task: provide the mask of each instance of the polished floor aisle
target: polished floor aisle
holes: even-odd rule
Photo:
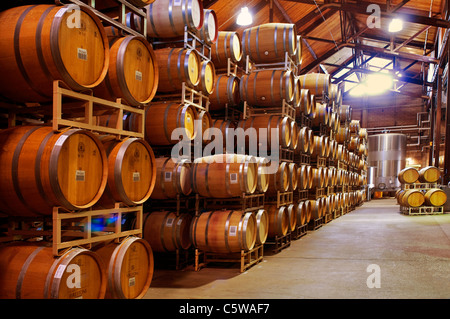
[[[221,299],[264,298],[286,299],[321,298],[354,299],[401,298],[450,298],[450,214],[419,216],[407,216],[400,213],[399,208],[394,199],[381,199],[371,201],[351,212],[332,221],[298,240],[293,241],[291,246],[276,254],[265,250],[264,261],[258,264],[241,274],[237,264],[206,267],[197,272],[191,267],[181,270],[169,270],[155,269],[152,285],[143,299],[202,299],[217,298]]]

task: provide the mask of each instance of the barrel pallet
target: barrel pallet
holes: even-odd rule
[[[149,104],[156,102],[175,102],[186,105],[191,105],[199,111],[209,111],[209,97],[201,92],[194,89],[190,87],[183,81],[180,92],[172,93],[157,93]]]
[[[276,235],[274,238],[268,238],[264,244],[264,246],[271,249],[273,253],[278,253],[284,249],[290,247],[291,243],[291,232],[289,232],[285,235],[281,236]]]
[[[403,214],[408,215],[429,215],[444,214],[444,211],[443,206],[436,207],[434,206],[410,207],[400,206],[400,210]]]
[[[133,206],[126,206],[121,203],[116,203],[114,208],[108,209],[94,208],[76,212],[67,210],[61,207],[54,207],[52,217],[52,239],[53,255],[58,256],[67,249],[78,246],[85,246],[88,250],[95,243],[113,240],[118,241],[130,236],[142,237],[143,211],[143,205]],[[130,220],[134,220],[134,224],[130,225],[128,230],[122,229],[124,224],[129,216],[131,216]],[[109,225],[99,225],[99,230],[95,229],[96,224],[94,220],[106,221]]]
[[[324,219],[323,223],[326,224],[330,222],[334,219],[334,216],[333,211],[332,213],[326,214],[324,215],[323,219]]]
[[[192,250],[186,250],[178,249],[173,252],[163,252],[165,253],[157,252],[153,252],[155,264],[155,268],[162,269],[168,269],[181,270],[186,268],[189,266],[194,264],[194,258]]]
[[[316,199],[320,197],[326,196],[326,188],[313,188],[315,189],[310,189],[308,193],[308,199]]]
[[[305,126],[309,128],[312,128],[311,118],[309,118],[309,116],[302,112],[298,114],[297,113],[296,120],[299,127],[303,127]]]
[[[294,154],[294,162],[298,164],[299,165],[304,165],[302,164],[310,165],[311,163],[311,158],[309,154],[301,153],[299,154]]]
[[[308,230],[316,230],[323,226],[324,222],[324,217],[320,217],[322,218],[319,218],[311,220],[310,221],[308,224]]]
[[[326,167],[327,165],[327,161],[326,157],[318,156],[315,158],[311,158],[311,164],[312,166],[321,167]]]
[[[407,190],[408,189],[415,189],[428,190],[434,188],[439,188],[439,184],[435,183],[415,183],[411,184],[403,184],[401,185],[401,189]]]
[[[163,210],[165,211],[170,210],[176,213],[177,217],[181,213],[195,213],[196,209],[196,201],[197,197],[194,195],[185,196],[177,193],[177,197],[173,199],[155,199],[149,198],[144,204],[144,210],[147,211],[151,210],[152,211]]]
[[[236,123],[240,122],[238,121],[243,118],[243,111],[236,107],[229,106],[226,102],[224,110],[220,111],[210,111],[210,113],[213,119],[216,120],[216,119],[229,120],[235,123]]]
[[[293,192],[294,194],[294,201],[301,201],[308,200],[309,189],[305,189],[303,190],[298,190]]]
[[[256,63],[252,61],[248,54],[245,57],[246,73],[255,72],[259,70],[267,69],[276,70],[281,70],[290,71],[294,73],[292,74],[297,74],[299,70],[298,69],[299,66],[293,61],[286,51],[284,59],[277,62],[267,63]]]
[[[52,231],[51,218],[43,216],[45,217],[8,217],[3,227],[5,228],[5,236],[0,237],[0,242],[5,242],[22,240],[26,240],[34,238],[39,238],[44,240],[49,241],[53,233]]]
[[[244,105],[243,110],[244,108],[243,118],[246,119],[250,117],[259,116],[264,116],[268,114],[274,115],[278,115],[292,119],[290,120],[295,120],[296,110],[294,106],[287,102],[283,98],[282,105],[278,106],[270,107],[260,107],[252,106],[248,105],[247,101],[244,101]]]
[[[72,3],[81,6],[85,6],[90,8],[102,21],[105,25],[109,25],[117,28],[126,33],[138,36],[142,36],[147,37],[147,29],[146,8],[137,8],[129,2],[120,0],[114,0],[118,9],[117,11],[119,15],[117,20],[110,17],[106,14],[100,11],[96,7],[96,1],[88,1],[85,3],[79,0],[68,0]],[[126,22],[127,18],[127,13],[132,13],[137,15],[143,23],[135,29],[128,27]]]
[[[227,67],[225,68],[217,68],[216,71],[216,75],[226,74],[228,76],[238,76],[240,77],[244,71],[239,65],[231,60],[232,59],[228,57],[227,60]]]
[[[244,212],[254,212],[261,209],[264,209],[265,199],[264,193],[248,194],[243,193],[240,197],[226,198],[210,198],[202,197],[196,194],[196,199],[195,210],[197,216],[201,211],[201,209],[212,210],[222,209],[225,207],[228,209],[234,209],[241,210]]]
[[[293,240],[297,240],[301,238],[307,234],[308,226],[308,224],[303,224],[305,225],[297,225],[293,231],[291,233],[291,239]]]
[[[277,191],[277,195],[271,196],[270,197],[267,193],[265,196],[265,204],[275,204],[278,209],[279,207],[288,205],[293,203],[294,192],[283,192]]]
[[[194,270],[198,271],[212,263],[226,263],[231,264],[240,263],[240,272],[242,273],[253,266],[263,261],[264,255],[264,248],[263,244],[261,244],[256,246],[252,249],[248,251],[241,250],[241,253],[214,253],[202,251],[195,249],[195,261]]]

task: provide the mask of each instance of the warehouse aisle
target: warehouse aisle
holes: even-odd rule
[[[162,270],[156,269],[152,283],[144,299],[182,299],[197,298],[204,299],[213,298],[226,299],[255,298],[295,299],[308,298],[426,298],[450,298],[450,214],[426,216],[408,216],[400,214],[394,199],[382,199],[371,201],[351,212],[334,220],[315,231],[311,231],[301,239],[292,242],[292,246],[276,254],[266,250],[264,261],[241,274],[236,264],[204,268],[197,272],[190,268],[182,271]],[[373,287],[377,282],[375,277],[379,278],[380,288]]]

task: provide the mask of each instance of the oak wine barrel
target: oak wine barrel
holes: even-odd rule
[[[300,88],[300,95],[298,104],[298,108],[296,110],[296,119],[300,120],[302,115],[310,116],[309,115],[312,110],[311,106],[312,98],[310,93],[309,90],[303,89]],[[297,77],[297,82],[301,84],[300,80]]]
[[[288,164],[289,176],[289,184],[288,191],[295,191],[298,187],[298,165],[295,163],[290,163]]]
[[[412,167],[407,167],[403,169],[398,173],[398,180],[401,182],[399,183],[406,184],[415,183],[419,178],[419,172],[416,168]]]
[[[112,42],[110,50],[110,59],[108,72],[104,81],[94,90],[95,96],[114,101],[119,98],[123,99],[132,106],[139,106],[150,102],[156,93],[159,80],[159,70],[154,52],[152,47],[144,37],[136,36],[116,37]]]
[[[295,89],[295,81],[292,71],[263,69],[251,73],[242,75],[240,83],[240,96],[242,101],[246,101],[249,105],[257,107],[269,107],[282,106],[283,100],[289,103],[293,100]]]
[[[304,200],[304,204],[306,208],[306,223],[309,223],[312,217],[312,205],[310,200],[306,200],[305,202]]]
[[[52,247],[36,243],[14,242],[13,243],[0,245],[0,299],[75,299],[79,298],[88,299],[103,299],[106,293],[107,285],[106,273],[103,268],[103,262],[98,254],[83,248],[71,248],[59,257],[53,255]]]
[[[298,189],[301,190],[305,190],[309,188],[309,178],[308,174],[307,165],[299,165],[298,168],[297,172],[298,180]]]
[[[195,125],[195,120],[197,120],[198,116],[196,109],[192,106],[173,102],[167,103],[162,102],[160,103],[152,103],[145,108],[145,140],[151,145],[172,145],[179,142],[179,137],[177,133],[174,140],[172,140],[172,134],[175,129],[182,128],[183,134],[183,139],[188,140],[193,140],[196,134]],[[132,131],[134,124],[130,124]]]
[[[52,214],[53,207],[60,206],[72,211],[89,208],[98,202],[104,191],[107,183],[108,169],[107,156],[104,148],[97,136],[90,132],[80,129],[66,129],[60,132],[53,131],[52,127],[44,126],[18,126],[0,131],[0,183],[0,211],[13,216],[35,216]]]
[[[425,200],[425,204],[429,206],[433,206],[437,207],[442,206],[446,203],[447,199],[447,195],[446,194],[442,189],[435,188],[427,190],[424,196]]]
[[[200,71],[199,80],[198,84],[194,87],[197,91],[199,91],[208,96],[214,91],[216,79],[216,72],[214,64],[209,60],[206,60],[201,62],[200,67]]]
[[[76,6],[78,21],[73,22],[73,5],[63,6],[38,5],[16,7],[0,12],[0,33],[2,37],[2,46],[0,52],[0,68],[4,74],[10,75],[0,79],[0,95],[10,100],[20,102],[45,102],[52,101],[53,95],[53,81],[60,80],[73,90],[79,91],[93,88],[100,84],[107,74],[109,63],[109,47],[106,34],[101,22],[91,9],[84,6]]]
[[[277,172],[268,176],[270,179],[269,186],[266,193],[272,195],[276,195],[278,191],[279,192],[283,193],[289,191],[290,183],[291,178],[289,172],[289,167],[288,163],[283,161],[279,164]]]
[[[264,207],[268,213],[269,219],[269,224],[268,237],[271,238],[278,237],[286,235],[289,230],[289,218],[286,206],[282,206],[277,209],[277,205],[269,205]]]
[[[306,224],[307,212],[307,208],[308,208],[304,201],[298,201],[296,204],[297,221],[297,225],[302,226]]]
[[[140,299],[145,295],[152,281],[154,270],[154,263],[153,252],[148,242],[144,239],[132,236],[125,238],[121,243],[112,242],[103,242],[93,248],[93,250],[103,261],[104,271],[107,276],[108,285],[105,297],[109,299]]]
[[[242,39],[243,55],[246,56],[248,55],[251,61],[257,63],[280,62],[284,62],[286,53],[291,57],[294,56],[297,50],[297,36],[295,24],[279,23],[268,23],[248,28],[243,31]]]
[[[158,67],[159,81],[157,91],[161,93],[177,92],[181,91],[183,82],[190,88],[194,88],[199,84],[202,70],[202,65],[200,56],[196,50],[185,48],[172,48],[168,47],[166,48],[158,49],[154,50]]]
[[[142,230],[143,230],[143,237],[150,245],[154,253],[155,252],[174,252],[177,250],[188,250],[191,246],[190,231],[190,227],[192,219],[192,215],[188,213],[181,213],[177,216],[176,212],[164,211],[153,211],[155,212],[145,213]]]
[[[256,239],[255,245],[259,245],[264,244],[266,241],[268,236],[269,222],[269,216],[266,210],[264,209],[259,209],[256,213],[255,215],[257,227],[256,225],[257,230]]]
[[[235,64],[241,61],[242,55],[243,54],[242,50],[241,39],[239,33],[232,31],[219,31],[215,44],[211,45],[211,59],[217,69],[226,68],[228,67],[228,59]]]
[[[291,138],[291,142],[289,146],[290,149],[294,151],[297,149],[299,141],[299,129],[298,125],[296,121],[291,121],[291,134],[290,132]]]
[[[258,168],[256,158],[252,156],[233,154],[219,154],[200,158],[194,160],[191,171],[191,178],[193,187],[193,191],[201,196],[213,198],[221,198],[240,197],[243,193],[250,194],[255,192],[257,185],[257,178]]]
[[[268,189],[270,181],[270,175],[268,171],[270,166],[270,163],[268,159],[263,157],[258,157],[257,159],[256,157],[257,165],[257,188],[258,192],[265,193]]]
[[[339,114],[341,123],[350,123],[352,118],[352,107],[349,105],[341,105],[339,109]]]
[[[323,95],[328,95],[331,82],[331,78],[329,74],[319,73],[312,73],[299,76],[302,84],[302,89],[309,89],[311,94],[316,96],[321,99]]]
[[[202,251],[208,252],[225,253],[234,253],[243,251],[248,251],[252,249],[256,243],[257,227],[256,219],[254,213],[245,213],[241,211],[229,210],[220,210],[216,211],[204,212],[199,215],[195,216],[191,224],[190,236],[193,246]]]
[[[289,220],[289,226],[288,231],[293,231],[296,229],[297,223],[297,213],[296,208],[294,204],[290,204],[286,206],[286,209]]]
[[[153,191],[156,179],[156,174],[155,157],[152,149],[148,143],[143,139],[137,138],[127,138],[123,140],[119,140],[115,137],[110,135],[104,135],[99,137],[102,142],[108,157],[108,182],[104,193],[102,197],[99,201],[99,205],[114,205],[115,202],[121,202],[131,206],[142,204],[149,198]]]
[[[300,154],[301,153],[307,154],[309,150],[310,143],[309,142],[309,132],[310,128],[306,126],[304,126],[299,129],[297,136],[298,136],[298,138],[296,152],[296,153]]]
[[[240,81],[239,77],[232,75],[228,76],[224,74],[217,76],[215,84],[214,89],[209,96],[209,111],[218,111],[222,110],[226,108],[226,106],[233,107],[238,106],[240,102],[240,94],[239,87]]]
[[[415,189],[410,189],[401,194],[399,198],[400,205],[407,207],[418,207],[422,206],[425,201],[425,197],[423,193],[419,190]]]
[[[315,200],[310,200],[311,206],[311,218],[315,220],[323,217],[324,213],[324,208],[323,204],[324,204],[321,198],[319,198]]]
[[[203,5],[202,1],[196,0],[181,0],[177,1],[155,1],[147,6],[146,5],[147,19],[147,36],[155,38],[170,38],[183,36],[185,31],[185,26],[189,30],[195,32],[196,30],[200,30],[203,25],[204,21]]]
[[[436,167],[432,166],[428,166],[419,170],[419,181],[422,183],[436,183],[439,179],[441,175],[441,174],[440,170]]]
[[[155,185],[150,197],[153,199],[173,199],[177,198],[177,195],[186,196],[190,195],[192,191],[191,170],[191,165],[189,161],[184,159],[180,159],[175,161],[170,157],[156,157],[154,166],[156,167],[155,180]]]
[[[232,136],[236,127],[234,122],[230,120],[214,119],[213,118],[211,127],[220,130],[221,134],[218,134],[217,138],[221,137],[222,139],[222,144],[223,148],[225,148],[227,144],[227,142],[228,136]],[[216,136],[215,134],[211,134],[211,142],[215,141]],[[216,142],[219,143],[221,142]]]
[[[206,44],[210,45],[214,45],[216,43],[218,36],[218,25],[217,16],[214,10],[210,9],[203,9],[203,23],[201,29],[195,30],[195,34]]]

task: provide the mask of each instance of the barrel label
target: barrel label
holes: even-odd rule
[[[237,226],[230,226],[229,233],[230,238],[232,236],[237,236]]]
[[[77,49],[77,55],[78,59],[85,61],[87,61],[88,58],[87,51],[86,49],[78,48]]]
[[[164,178],[165,176],[165,182],[171,182],[172,180],[172,172],[165,172]]]
[[[85,171],[81,170],[76,170],[76,175],[75,177],[76,181],[85,181]]]
[[[131,287],[135,286],[136,281],[135,278],[136,277],[133,277],[129,278],[129,287]]]
[[[133,182],[139,182],[140,180],[140,173],[138,172],[134,172],[133,175]]]
[[[174,219],[175,218],[168,218],[166,224],[167,227],[172,227]]]
[[[57,278],[61,278],[65,270],[66,266],[64,265],[59,265],[56,272],[55,271],[55,276],[53,277]]]
[[[142,81],[142,72],[141,72],[137,70],[135,72],[135,79],[138,81]]]
[[[230,183],[233,184],[237,184],[238,182],[238,178],[237,173],[231,173],[230,176]]]

